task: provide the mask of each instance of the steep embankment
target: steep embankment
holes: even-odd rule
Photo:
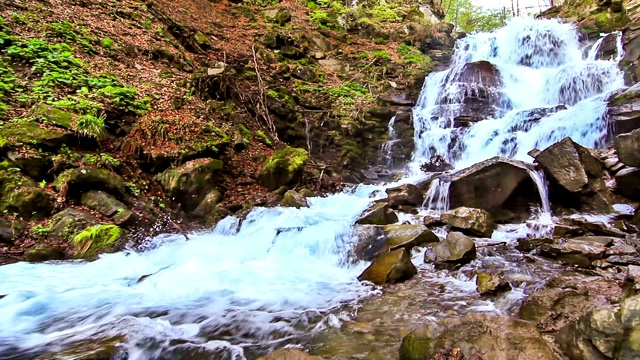
[[[440,62],[446,62],[454,41],[450,24],[438,23],[443,12],[431,2],[363,2],[351,9],[338,2],[255,1],[237,2],[196,0],[178,1],[26,1],[5,2],[0,8],[0,139],[2,160],[0,164],[1,262],[11,259],[43,260],[70,256],[93,257],[97,253],[116,249],[138,229],[173,232],[182,218],[189,218],[189,226],[211,224],[224,215],[279,201],[286,187],[304,186],[314,191],[324,191],[361,177],[359,169],[379,161],[378,147],[386,138],[388,120],[400,109],[399,120],[411,131],[410,108],[425,75]]]

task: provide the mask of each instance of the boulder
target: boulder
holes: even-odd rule
[[[296,208],[309,207],[308,203],[305,197],[299,193],[293,190],[289,190],[285,193],[281,202],[281,206],[286,207],[294,207]]]
[[[433,155],[428,162],[423,163],[420,167],[421,171],[426,172],[443,172],[453,170],[454,166],[448,163],[444,157],[440,155]]]
[[[282,186],[296,184],[301,178],[303,169],[308,160],[308,154],[306,150],[298,148],[293,148],[289,147],[277,152],[266,160],[258,176],[258,182],[270,190],[275,190]]]
[[[616,187],[616,192],[623,196],[633,200],[640,200],[640,186],[637,185],[640,184],[640,168],[630,167],[632,168],[626,168],[620,171],[615,175]]]
[[[374,204],[369,208],[365,210],[356,223],[362,225],[382,225],[393,224],[398,222],[398,218],[396,214],[390,208],[389,204],[384,202],[379,202]]]
[[[495,295],[502,292],[511,291],[511,285],[501,276],[494,274],[490,274],[485,272],[481,272],[477,274],[476,283],[478,293],[482,295]]]
[[[84,229],[99,223],[99,219],[97,218],[91,213],[87,211],[73,208],[67,208],[54,215],[49,222],[50,231],[48,235],[53,239],[70,241],[77,234]]]
[[[222,194],[218,189],[214,189],[207,193],[204,198],[198,206],[193,212],[194,215],[200,217],[205,218],[209,217],[215,213],[216,207],[222,199]]]
[[[506,316],[499,316],[479,313],[460,317],[442,319],[437,322],[429,322],[419,327],[403,338],[399,352],[400,360],[415,360],[434,359],[440,350],[455,347],[459,349],[465,359],[518,360],[554,360],[559,359],[545,342],[533,323]]]
[[[25,251],[25,260],[29,262],[40,262],[58,260],[63,260],[65,257],[65,253],[59,248],[50,246],[43,244],[37,244],[35,247]]]
[[[602,259],[607,247],[613,243],[614,239],[609,237],[593,236],[584,236],[565,240],[565,241],[555,244],[546,244],[542,245],[542,254],[555,258],[564,263],[582,267],[589,267],[593,261]]]
[[[581,360],[588,360],[613,358],[616,344],[622,336],[623,327],[621,321],[616,318],[615,310],[609,309],[597,309],[586,314],[576,321],[571,323],[560,329],[556,337],[556,341],[560,348],[570,359]]]
[[[23,149],[20,151],[11,151],[7,153],[7,158],[13,162],[18,167],[27,175],[36,180],[40,180],[46,177],[53,165],[53,163],[49,157],[32,150]]]
[[[318,356],[313,356],[306,353],[298,349],[290,348],[282,348],[284,349],[279,349],[265,356],[258,358],[258,360],[322,360],[325,358]]]
[[[640,128],[640,84],[636,84],[620,93],[618,93],[610,98],[607,107],[607,117],[612,125],[611,127],[614,135],[617,134],[624,134]],[[640,68],[636,64],[636,69]],[[638,43],[640,49],[640,40]]]
[[[600,162],[585,148],[577,144],[567,137],[543,150],[535,159],[550,177],[554,181],[568,191],[574,193],[583,190],[589,183],[589,177],[600,178],[604,175]]]
[[[67,170],[58,175],[54,182],[55,189],[69,197],[79,197],[85,192],[91,190],[103,190],[111,194],[122,197],[125,197],[125,186],[122,177],[108,170],[89,167],[81,167]]]
[[[19,169],[8,167],[6,161],[0,164],[0,212],[7,214],[16,215],[26,220],[35,219],[42,219],[50,215],[54,205],[54,200],[52,196],[39,186],[32,180],[21,174]]]
[[[411,206],[421,206],[424,199],[423,195],[420,189],[416,186],[412,184],[405,184],[400,186],[386,189],[387,197],[386,201],[392,209],[396,209],[400,206],[404,205]]]
[[[617,136],[615,142],[615,147],[619,160],[626,165],[632,167],[640,167],[640,128],[629,133],[623,134]]]
[[[369,281],[377,285],[390,284],[405,281],[417,274],[417,270],[411,261],[410,251],[404,248],[399,249],[386,253],[375,259],[372,263],[358,278],[359,281]]]
[[[130,224],[135,221],[136,215],[125,205],[104,191],[96,190],[91,190],[82,195],[81,204],[92,210],[94,210],[107,217],[112,218],[115,224],[120,225],[125,224]]]
[[[540,203],[540,199],[535,182],[531,178],[528,165],[522,162],[499,157],[494,157],[457,172],[451,175],[451,184],[449,190],[450,207],[455,208],[464,206],[486,210],[499,219],[503,214],[510,213],[528,214],[532,203]]]
[[[452,226],[454,229],[458,229],[464,233],[486,237],[491,237],[493,232],[494,222],[491,214],[484,210],[480,209],[464,207],[458,207],[441,215],[441,220],[445,223]]]
[[[56,128],[49,127],[33,122],[9,122],[0,129],[0,137],[15,145],[29,145],[37,148],[41,148],[47,150],[55,150],[59,148],[63,145],[69,146],[77,142],[77,138],[72,132]]]
[[[427,243],[439,242],[438,237],[424,225],[416,224],[395,224],[376,228],[360,237],[360,240],[355,250],[358,258],[366,261],[370,261],[375,258],[385,253],[401,248],[409,250],[416,246],[420,246]]]
[[[430,245],[425,252],[424,259],[425,263],[433,263],[438,267],[446,267],[452,265],[467,263],[476,258],[476,247],[474,241],[470,238],[459,232],[450,232],[444,241],[436,243]]]
[[[0,244],[13,244],[13,242],[23,234],[26,228],[26,224],[22,221],[18,220],[11,221],[6,219],[0,218]]]
[[[221,160],[204,158],[190,161],[176,168],[171,168],[160,174],[156,178],[163,187],[167,195],[179,205],[183,211],[191,212],[196,209],[200,204],[208,193],[214,189],[217,185],[220,171],[224,165]]]
[[[124,239],[124,233],[118,225],[108,224],[89,226],[72,238],[71,243],[76,249],[74,257],[89,260],[95,260],[99,254],[104,253],[114,252],[118,250],[122,247]]]

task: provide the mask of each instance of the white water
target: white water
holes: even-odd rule
[[[312,200],[310,209],[255,209],[240,225],[238,219],[229,218],[219,224],[213,232],[190,236],[191,240],[170,236],[154,238],[146,251],[105,255],[95,262],[21,263],[0,267],[0,302],[0,359],[21,359],[63,350],[70,344],[122,336],[129,359],[152,359],[179,349],[193,347],[206,352],[225,354],[211,358],[241,359],[252,353],[280,346],[284,342],[295,342],[326,324],[339,325],[339,319],[328,312],[372,294],[373,289],[355,280],[366,264],[351,264],[348,260],[354,219],[372,202],[373,193],[383,187],[360,186],[356,191]],[[622,75],[613,62],[582,58],[581,46],[571,26],[554,22],[518,19],[496,33],[472,35],[459,42],[451,71],[433,73],[426,81],[414,116],[416,128],[414,168],[435,154],[443,155],[458,168],[498,155],[521,159],[534,147],[542,148],[568,135],[585,146],[597,146],[603,143],[607,128],[602,116],[604,94],[622,86]],[[481,121],[465,129],[453,129],[453,122],[460,108],[450,103],[436,111],[436,105],[445,98],[452,101],[461,99],[460,90],[470,88],[446,82],[447,76],[460,70],[467,61],[490,60],[501,71],[503,84],[497,118]],[[492,240],[507,241],[550,231],[546,220],[526,224],[501,227]],[[426,197],[426,206],[441,211],[448,208],[448,184],[436,180]],[[526,112],[531,109],[553,106],[565,102],[568,108],[534,122],[528,120]],[[539,217],[547,220],[549,203],[542,203],[545,213]],[[533,179],[543,186],[545,180],[532,172]],[[545,187],[540,185],[541,197],[546,200]],[[519,64],[524,58],[529,66]]]
[[[208,335],[250,348],[254,345],[276,346],[281,340],[302,335],[309,331],[332,309],[368,295],[372,289],[356,281],[365,264],[349,265],[347,257],[352,239],[351,226],[356,216],[371,203],[369,196],[376,187],[362,187],[354,194],[344,193],[325,198],[314,198],[310,208],[297,210],[288,208],[256,209],[249,214],[237,231],[238,219],[229,218],[219,224],[213,232],[192,236],[190,241],[175,237],[157,239],[162,245],[141,253],[127,252],[105,255],[95,262],[65,262],[40,264],[20,263],[0,267],[0,294],[8,295],[0,301],[0,358],[28,358],[25,352],[36,350],[54,351],[69,343],[86,339],[125,335],[130,359],[150,359],[171,348],[168,341],[179,340],[203,346]],[[229,347],[229,343],[219,341],[208,346]],[[152,275],[138,283],[140,276]]]
[[[597,148],[604,144],[607,133],[607,123],[603,116],[606,94],[624,86],[622,73],[617,65],[621,51],[621,37],[618,37],[618,57],[610,61],[595,61],[595,56],[583,57],[582,45],[572,25],[552,20],[538,20],[518,18],[496,32],[475,34],[458,41],[451,69],[433,73],[427,78],[414,113],[415,138],[416,148],[412,169],[416,171],[419,164],[429,160],[434,155],[442,155],[459,169],[494,156],[502,156],[522,160],[530,160],[527,154],[533,148],[542,149],[567,136],[584,146]],[[503,86],[489,93],[497,97],[495,117],[474,123],[466,128],[454,128],[454,120],[464,109],[459,105],[465,97],[461,89],[475,89],[476,84],[454,82],[467,62],[490,61],[499,70]],[[559,111],[534,121],[527,115],[531,110],[552,107],[565,104],[568,109]]]

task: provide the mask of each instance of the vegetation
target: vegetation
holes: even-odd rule
[[[445,8],[446,14],[445,21],[449,22],[455,25],[458,31],[469,33],[476,32],[488,32],[504,26],[506,22],[512,15],[508,12],[498,9],[487,9],[481,6],[476,5],[470,0],[451,0],[445,3]]]

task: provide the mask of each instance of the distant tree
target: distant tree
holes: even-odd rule
[[[480,6],[474,5],[471,0],[443,0],[441,5],[445,8],[446,14],[445,20],[455,25],[458,31],[469,33],[474,32],[482,32],[491,31],[504,26],[506,22],[512,14],[504,9],[486,9]]]

